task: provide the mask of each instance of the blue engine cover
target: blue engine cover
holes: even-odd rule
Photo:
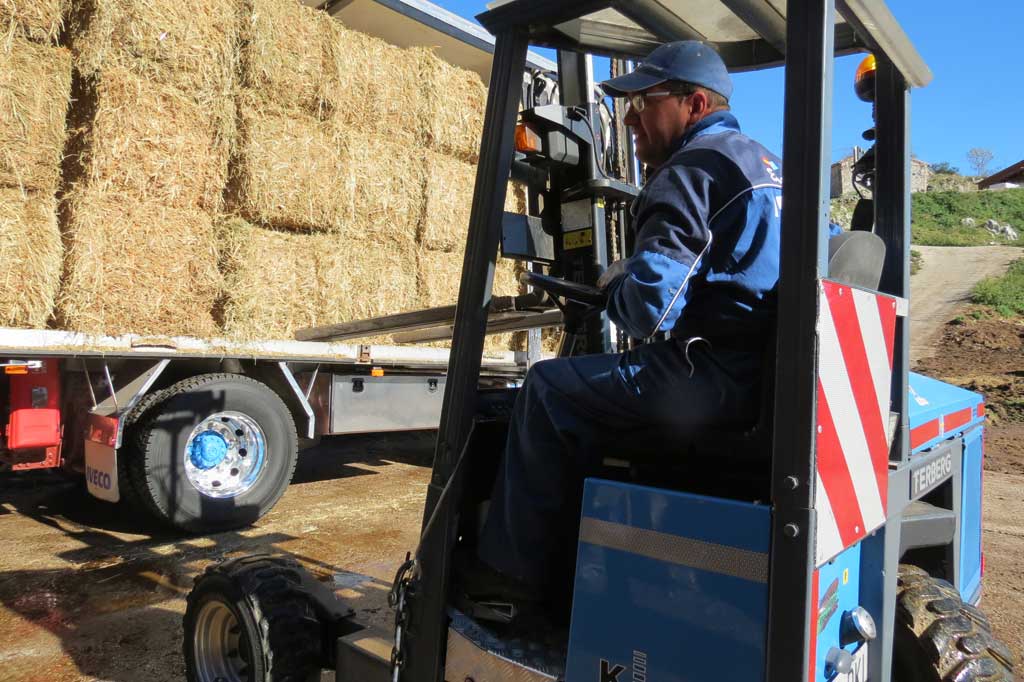
[[[588,478],[585,485],[566,682],[705,682],[709,680],[740,680],[754,682],[764,679],[768,600],[770,507]]]
[[[984,399],[982,395],[920,374],[908,373],[908,406],[911,448],[912,454],[926,450],[984,421]]]
[[[981,536],[982,532],[982,478],[983,456],[983,428],[976,428],[964,434],[963,471],[961,486],[960,564],[958,575],[958,588],[964,600],[975,603],[980,599],[982,568]]]
[[[826,658],[830,649],[841,646],[841,624],[844,614],[861,605],[860,583],[861,544],[858,543],[845,550],[831,561],[821,566],[812,577],[812,614],[816,614],[813,620],[811,637],[814,668],[810,682],[827,682],[830,678],[826,666]],[[851,654],[858,648],[858,643],[852,643],[844,646]],[[872,614],[876,618],[881,614]]]
[[[983,440],[985,413],[983,395],[918,374],[909,373],[909,418],[911,453],[912,457],[956,436],[963,436],[963,449],[960,496],[959,563],[957,574],[957,587],[965,601],[976,602],[980,596],[982,565],[981,540]]]

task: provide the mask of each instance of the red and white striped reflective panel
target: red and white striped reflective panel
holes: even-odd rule
[[[897,303],[896,299],[825,280],[820,283],[818,320],[819,354],[817,394],[816,486],[814,506],[817,512],[816,566],[820,566],[882,525],[886,517],[889,440],[887,436]]]

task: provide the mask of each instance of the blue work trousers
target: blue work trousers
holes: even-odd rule
[[[715,349],[706,342],[672,339],[644,345],[622,354],[591,355],[542,361],[532,367],[517,397],[510,424],[507,443],[478,547],[479,557],[498,571],[545,591],[562,586],[574,563],[584,478],[598,474],[605,457],[644,457],[655,461],[682,456],[685,445],[706,429],[754,422],[758,409],[761,351]]]

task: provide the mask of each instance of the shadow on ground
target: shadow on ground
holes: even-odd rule
[[[121,681],[182,679],[184,672],[181,650],[183,600],[195,579],[211,561],[232,556],[265,552],[294,558],[331,585],[359,612],[380,612],[388,584],[283,548],[297,537],[283,532],[263,532],[258,528],[199,536],[180,533],[120,504],[113,505],[91,498],[79,481],[50,471],[0,475],[0,514],[16,514],[41,525],[38,533],[56,538],[39,544],[54,547],[49,556],[39,551],[23,558],[57,568],[7,570],[0,573],[0,631],[6,633],[0,651],[4,678],[25,681],[83,678]],[[334,437],[301,454],[294,478],[295,486],[358,476],[372,476],[396,463],[427,467],[433,454],[434,432]],[[20,557],[15,556],[2,563],[16,566]]]

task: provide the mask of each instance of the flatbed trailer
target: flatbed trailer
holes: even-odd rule
[[[0,470],[62,469],[84,474],[90,495],[111,502],[128,501],[180,529],[203,532],[239,527],[255,521],[271,508],[289,484],[299,450],[329,435],[438,428],[450,351],[424,346],[359,344],[358,340],[393,332],[397,343],[424,343],[451,338],[456,306],[447,307],[303,331],[299,340],[238,341],[160,336],[98,336],[68,331],[0,328]],[[322,9],[353,27],[403,47],[430,46],[445,60],[489,78],[494,40],[484,29],[424,0],[358,0],[345,3],[303,2]],[[560,313],[530,305],[531,297],[504,298],[505,309],[492,309],[492,334],[559,324]],[[536,351],[484,353],[481,385],[507,386],[521,379]],[[557,68],[555,63],[531,52],[523,70],[523,98],[529,98],[534,79]]]
[[[7,406],[0,446],[0,466],[16,470],[56,468],[84,474],[89,494],[109,502],[128,501],[181,529],[200,532],[243,526],[256,520],[272,507],[290,482],[298,451],[330,435],[437,428],[450,352],[443,348],[312,341],[237,341],[183,337],[99,336],[51,330],[0,329],[0,404]],[[486,385],[505,386],[519,382],[527,366],[527,352],[485,352]]]

